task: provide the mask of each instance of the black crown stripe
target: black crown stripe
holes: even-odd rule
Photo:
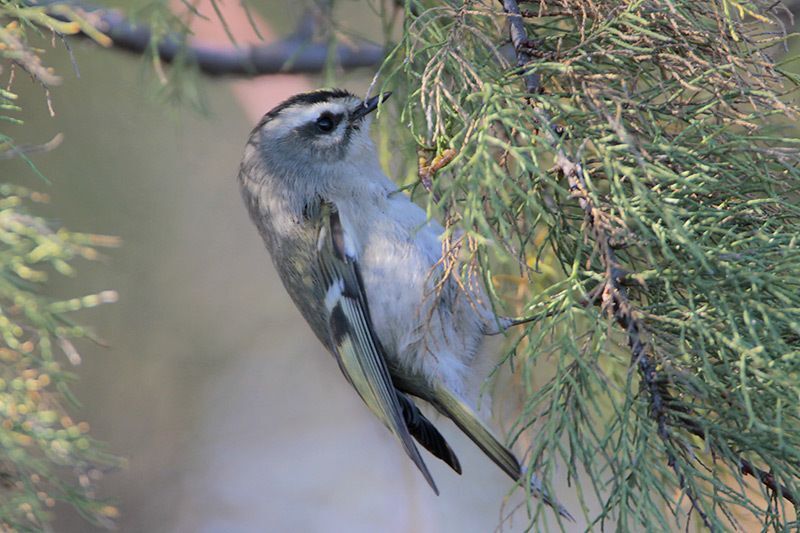
[[[341,89],[322,89],[314,91],[298,94],[291,97],[276,106],[265,114],[253,131],[258,131],[262,126],[276,117],[285,109],[297,105],[311,105],[346,97],[355,97],[349,91]]]

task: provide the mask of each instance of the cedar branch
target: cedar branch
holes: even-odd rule
[[[605,279],[602,289],[604,307],[610,307],[617,323],[626,333],[632,364],[637,365],[650,399],[650,412],[656,423],[659,437],[669,446],[672,440],[667,410],[673,399],[657,371],[657,366],[647,349],[647,344],[644,339],[645,328],[635,316],[634,307],[622,282],[625,272],[618,260],[607,231],[597,220],[603,213],[593,203],[588,193],[582,167],[567,156],[561,144],[561,138],[554,130],[549,116],[543,109],[533,107],[533,114],[546,136],[550,146],[556,153],[556,166],[567,180],[572,197],[577,200],[585,215],[586,226],[598,248],[599,256],[605,270]],[[504,12],[508,13],[510,34],[519,66],[527,66],[531,59],[523,45],[530,42],[516,0],[502,0]],[[764,486],[796,506],[798,498],[786,487],[778,483],[773,475],[758,468],[744,458],[738,458],[738,467],[743,474],[754,476]],[[694,508],[700,515],[706,526],[711,527],[707,517],[697,504],[693,493],[685,485],[685,478],[671,453],[667,451],[669,465],[677,475],[681,487],[686,490]],[[538,76],[535,80],[529,75],[522,75],[528,93],[534,93],[540,90]],[[682,428],[706,441],[706,433],[694,424],[682,424]]]

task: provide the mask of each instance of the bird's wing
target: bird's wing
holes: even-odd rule
[[[388,370],[380,343],[374,333],[352,236],[346,233],[337,210],[332,204],[324,203],[321,208],[320,227],[317,245],[317,257],[321,283],[325,298],[330,338],[340,369],[372,412],[397,436],[406,452],[422,473],[436,494],[438,490],[427,467],[413,441],[405,420],[402,407]]]

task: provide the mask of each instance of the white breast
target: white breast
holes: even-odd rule
[[[354,240],[374,328],[389,357],[399,366],[415,374],[421,373],[433,382],[442,381],[455,391],[460,391],[465,370],[479,348],[482,337],[481,320],[466,295],[439,306],[443,298],[433,289],[441,269],[437,269],[442,253],[441,234],[443,230],[439,223],[426,221],[425,212],[401,193],[383,193],[359,195],[337,202],[345,229],[355,233]],[[449,294],[459,289],[450,281]]]

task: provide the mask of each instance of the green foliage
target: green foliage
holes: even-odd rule
[[[72,312],[117,300],[113,290],[61,302],[45,295],[42,290],[51,274],[73,275],[75,258],[93,259],[97,257],[96,247],[117,244],[114,238],[70,232],[32,214],[28,209],[32,204],[48,200],[45,195],[10,183],[7,174],[0,184],[0,529],[5,531],[46,529],[51,517],[50,510],[58,501],[69,502],[82,514],[95,523],[111,525],[118,509],[96,498],[95,485],[103,470],[118,464],[118,460],[106,454],[90,436],[87,422],[74,422],[69,413],[76,405],[67,387],[74,377],[66,368],[81,361],[72,339],[94,339],[90,330],[73,322],[70,316]],[[23,71],[47,90],[60,83],[60,78],[43,63],[40,50],[29,44],[30,36],[83,32],[102,44],[108,44],[107,38],[94,29],[81,15],[67,7],[54,9],[66,20],[54,19],[41,8],[21,7],[17,2],[3,2],[0,6],[0,39],[4,73],[11,76],[6,88],[0,91],[0,119],[12,125],[21,123],[13,81],[15,73]],[[0,133],[0,159],[27,158],[36,152],[49,150],[60,142],[60,137],[40,146],[20,146],[8,134]]]
[[[41,199],[42,195],[6,184],[0,186],[0,333],[3,342],[0,348],[0,451],[3,459],[0,463],[0,521],[5,529],[11,528],[23,530],[42,527],[48,520],[47,509],[60,499],[69,502],[90,519],[103,523],[116,516],[116,508],[94,498],[94,484],[103,468],[116,464],[88,434],[89,424],[72,422],[65,405],[75,407],[67,386],[74,377],[64,368],[66,361],[75,366],[81,361],[72,339],[93,338],[91,332],[68,318],[71,312],[115,301],[117,294],[111,291],[58,302],[41,294],[38,287],[48,279],[48,269],[68,276],[74,272],[70,263],[77,257],[96,259],[95,246],[114,244],[114,239],[50,229],[46,221],[27,213],[24,203]],[[68,467],[77,484],[65,481],[58,473],[61,467]]]
[[[623,530],[659,531],[686,524],[691,516],[715,531],[750,525],[781,530],[797,528],[793,505],[774,491],[781,484],[794,496],[800,491],[800,276],[799,139],[789,125],[799,117],[791,95],[796,79],[772,61],[784,36],[769,2],[672,0],[524,2],[527,40],[512,48],[501,2],[408,3],[403,37],[383,67],[386,87],[406,93],[403,119],[425,155],[455,149],[457,158],[434,178],[428,208],[467,233],[452,232],[453,249],[469,255],[494,289],[495,306],[509,301],[509,290],[498,282],[516,270],[526,291],[523,313],[537,319],[513,338],[505,360],[520,377],[527,397],[511,435],[532,434],[530,465],[549,481],[565,475],[573,479],[588,521],[594,528],[609,521]],[[545,528],[546,514],[530,507],[531,528]],[[539,77],[541,91],[527,92],[526,83]],[[531,59],[522,69],[519,57]],[[542,384],[533,377],[550,375]]]

